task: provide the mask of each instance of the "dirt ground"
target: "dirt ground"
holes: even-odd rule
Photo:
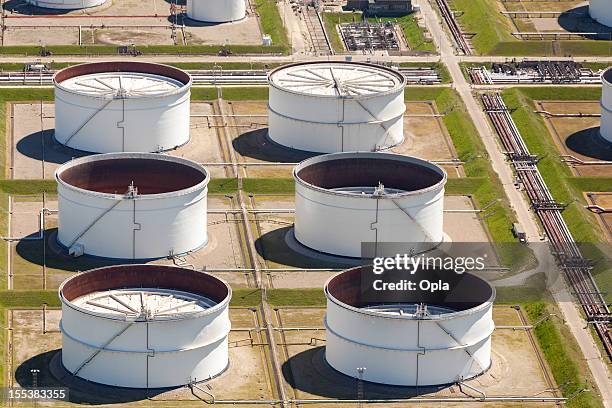
[[[327,256],[303,247],[296,243],[292,237],[293,229],[293,214],[275,214],[258,214],[256,225],[256,247],[258,251],[260,266],[266,269],[303,268],[316,269],[323,269],[314,271],[267,271],[267,283],[271,288],[320,287],[338,270],[357,265],[355,261],[337,257]],[[456,210],[471,210],[475,208],[469,198],[462,196],[445,196],[444,230],[451,242],[489,242],[484,226],[476,213],[464,212],[452,212]],[[254,206],[258,209],[281,209],[294,208],[294,196],[268,195],[270,196],[258,195],[254,200]],[[490,247],[487,251],[493,253]]]
[[[545,119],[546,124],[561,155],[567,155],[575,157],[579,162],[569,164],[575,176],[596,176],[607,177],[612,176],[612,166],[604,165],[581,164],[580,162],[612,161],[612,144],[603,139],[599,134],[600,117],[552,117]],[[565,102],[553,102],[537,102],[538,109],[557,114],[562,113],[600,113],[601,109],[598,102],[571,101]]]
[[[29,6],[24,0],[9,0],[4,3],[4,24],[6,28],[3,34],[3,45],[56,45],[79,44],[79,36],[81,45],[94,44],[123,45],[162,45],[177,44],[181,45],[226,44],[260,45],[262,37],[256,15],[247,7],[247,18],[237,22],[217,24],[196,22],[179,13],[176,19],[170,16],[170,2],[163,0],[117,0],[109,1],[101,6],[84,10],[56,11]],[[176,21],[177,29],[172,31],[171,26]]]
[[[202,401],[196,399],[186,387],[160,391],[152,391],[152,398],[148,400],[141,396],[119,401],[114,399],[126,391],[116,388],[97,385],[80,381],[68,384],[58,381],[49,369],[50,362],[61,348],[61,334],[59,330],[60,310],[47,310],[45,316],[47,332],[43,334],[43,310],[11,310],[13,343],[12,364],[15,374],[12,380],[15,386],[30,386],[32,381],[29,369],[35,367],[41,370],[38,379],[39,386],[70,386],[71,399],[79,404],[87,403],[98,404],[103,403],[127,405],[170,406],[168,401],[180,402],[180,406],[202,406]],[[219,399],[273,399],[273,385],[268,371],[267,344],[254,329],[260,327],[259,318],[254,311],[244,308],[230,308],[230,319],[233,327],[229,337],[229,351],[230,365],[223,374],[201,385],[205,389]],[[75,405],[55,402],[51,406],[73,406]],[[250,329],[255,345],[251,344],[249,331],[244,329]],[[202,392],[201,397],[208,398]],[[80,384],[87,388],[80,389]]]
[[[454,147],[447,130],[441,118],[427,115],[434,115],[440,113],[435,105],[430,102],[407,102],[404,120],[404,132],[405,140],[402,144],[391,149],[391,152],[418,157],[432,161],[446,161],[457,159],[457,155]],[[441,167],[444,167],[450,177],[460,177],[464,174],[461,166],[449,166],[445,165]]]
[[[231,166],[220,164],[231,162],[231,156],[225,132],[229,135],[232,149],[238,163],[245,163],[240,167],[243,177],[290,177],[294,164],[278,165],[273,163],[298,163],[314,154],[285,148],[270,142],[267,136],[267,101],[243,101],[239,102],[224,102],[223,113],[227,116],[223,128],[219,128],[218,120],[208,115],[219,114],[218,102],[191,102],[191,138],[189,143],[166,154],[182,157],[207,165],[213,178],[231,176]],[[16,103],[8,105],[12,111],[10,123],[11,153],[8,166],[11,171],[11,177],[17,179],[51,179],[59,165],[75,157],[83,156],[87,153],[67,148],[57,143],[53,138],[54,120],[54,105],[50,103]],[[453,144],[443,123],[439,117],[409,115],[432,115],[437,113],[435,106],[427,102],[408,102],[404,124],[405,142],[390,150],[396,153],[415,156],[434,161],[449,161],[457,158]],[[462,165],[442,165],[450,177],[460,177],[464,175]]]
[[[580,33],[600,33],[607,39],[612,31],[610,28],[598,23],[589,17],[588,10],[588,3],[581,0],[566,0],[564,1],[542,1],[500,2],[501,8],[511,12],[556,12],[561,14],[546,16],[538,15],[519,17],[509,17],[520,32],[557,32]]]
[[[269,287],[284,288],[303,288],[321,287],[328,278],[339,270],[356,265],[354,261],[322,254],[307,249],[292,241],[293,214],[276,213],[267,214],[253,214],[249,216],[253,230],[259,265],[264,271],[265,281]],[[206,270],[227,281],[234,287],[254,287],[253,276],[249,269],[241,213],[222,213],[236,207],[235,199],[222,196],[210,195],[208,199],[208,227],[209,241],[206,246],[177,260],[178,265],[190,265],[199,270]],[[75,272],[123,262],[119,260],[112,260],[87,256],[76,258],[70,257],[55,243],[57,227],[57,215],[48,214],[44,216],[45,228],[45,240],[16,241],[11,244],[11,268],[14,289],[48,289],[57,288],[61,282]],[[445,201],[445,231],[451,242],[488,242],[486,230],[475,212],[452,212],[456,210],[470,210],[474,208],[469,198],[461,196],[446,196]],[[39,214],[43,206],[41,197],[19,197],[12,199],[11,237],[37,237],[39,229]],[[250,209],[294,209],[294,196],[274,195],[258,195],[252,198]],[[52,197],[46,199],[46,209],[57,210],[57,200]],[[163,259],[150,262],[158,264],[173,264],[172,260]]]
[[[11,269],[14,275],[13,282],[15,289],[42,289],[43,285],[48,289],[57,288],[63,280],[70,276],[76,271],[81,271],[112,264],[126,262],[119,260],[112,260],[87,256],[76,258],[70,257],[55,244],[57,225],[57,214],[45,215],[45,245],[39,240],[13,242],[11,246]],[[199,270],[207,270],[225,280],[234,287],[248,287],[253,285],[252,273],[233,270],[246,268],[241,235],[242,222],[239,214],[222,214],[215,211],[235,208],[235,202],[224,196],[209,195],[208,200],[208,229],[209,241],[206,246],[177,260],[178,265],[190,265]],[[11,227],[11,237],[34,237],[38,235],[38,221],[39,213],[43,206],[41,197],[13,197]],[[46,207],[52,210],[57,208],[56,198],[46,199]],[[172,265],[173,261],[161,258],[150,263]]]
[[[279,350],[283,359],[284,384],[287,390],[296,398],[356,398],[356,387],[355,380],[333,370],[324,360],[325,332],[322,328],[325,309],[321,308],[300,309],[292,308],[279,308],[275,315],[275,325],[285,328],[297,327],[304,328],[312,327],[313,330],[286,331],[278,333],[277,344],[287,344]],[[547,390],[551,387],[537,358],[537,353],[529,339],[527,332],[519,330],[498,329],[493,333],[492,346],[492,367],[484,374],[466,383],[481,390],[486,394],[499,396],[506,395],[552,395]],[[407,387],[393,387],[364,383],[364,394],[369,398],[404,398],[415,394],[415,388]],[[496,326],[521,325],[517,311],[509,307],[494,307],[493,316]],[[435,388],[419,387],[419,394],[424,397],[457,397],[463,395],[458,386]],[[468,403],[460,406],[470,406]]]
[[[55,170],[63,163],[75,157],[79,157],[88,154],[61,145],[55,141],[53,136],[54,122],[54,104],[44,103],[38,103],[17,103],[9,105],[12,112],[11,129],[10,133],[12,150],[8,166],[12,170],[11,177],[17,179],[32,179],[53,178]],[[165,152],[170,155],[186,158],[201,163],[221,163],[224,159],[221,145],[211,117],[197,116],[214,114],[214,104],[205,102],[191,103],[191,125],[191,138],[189,143],[177,149]],[[225,177],[225,172],[222,166],[208,166],[212,178]],[[43,114],[41,120],[41,109]]]
[[[600,207],[605,211],[597,216],[599,222],[606,234],[608,242],[612,242],[612,192],[595,192],[591,193],[586,193],[587,202],[591,205],[595,205]]]
[[[312,153],[302,152],[284,148],[271,142],[266,136],[267,116],[267,103],[263,101],[227,102],[227,115],[256,115],[254,116],[234,116],[230,122],[229,129],[233,136],[232,141],[238,162],[245,163],[264,163],[268,162],[291,163],[298,162],[312,156]],[[389,151],[396,153],[415,156],[434,161],[449,161],[457,158],[456,152],[441,118],[433,116],[427,116],[439,113],[434,105],[429,102],[407,102],[406,115],[404,119],[405,142]],[[291,177],[292,165],[274,167],[261,165],[243,167],[244,177]],[[450,177],[456,177],[464,175],[461,166],[443,165]]]
[[[300,328],[300,330],[277,330],[275,339],[282,366],[282,384],[289,398],[321,399],[340,398],[355,398],[356,388],[355,380],[333,370],[324,360],[325,332],[323,328],[324,307],[302,308],[287,307],[275,309],[272,324],[278,329]],[[484,374],[466,383],[491,396],[526,395],[552,396],[548,389],[555,387],[549,384],[527,331],[504,329],[498,326],[515,326],[521,324],[518,311],[505,305],[493,308],[493,318],[497,327],[492,340],[493,366]],[[274,384],[269,372],[269,344],[255,331],[250,331],[256,345],[251,345],[248,329],[260,328],[259,316],[253,310],[242,308],[230,308],[232,327],[230,335],[230,367],[221,375],[201,386],[218,399],[273,399]],[[61,347],[61,335],[59,331],[60,310],[49,309],[44,313],[47,332],[43,333],[43,310],[13,310],[8,313],[13,329],[11,363],[15,374],[11,379],[15,386],[29,386],[32,380],[29,370],[35,367],[41,370],[37,380],[40,386],[60,386],[66,384],[57,380],[49,366],[57,362],[57,353]],[[111,399],[123,396],[122,406],[173,406],[173,402],[180,402],[181,406],[201,406],[202,402],[198,400],[186,388],[152,391],[150,400],[132,392],[129,399],[125,390],[76,381],[70,383],[72,399],[84,404],[117,403]],[[404,398],[415,394],[415,387],[393,387],[364,383],[364,394],[369,398]],[[458,397],[465,396],[457,385],[433,389],[421,387],[418,392],[422,397]],[[72,404],[55,402],[52,406],[73,406]],[[476,396],[469,389],[463,388],[466,394]],[[462,407],[473,406],[463,403]]]

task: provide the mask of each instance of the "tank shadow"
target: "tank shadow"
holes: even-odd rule
[[[84,255],[77,258],[68,255],[67,251],[58,244],[56,240],[57,234],[57,228],[54,228],[45,230],[44,237],[44,241],[46,248],[43,247],[43,240],[22,240],[17,243],[16,248],[16,252],[20,257],[29,262],[38,265],[44,265],[49,268],[57,269],[72,272],[82,271],[107,266],[132,263],[142,263],[142,261],[132,261],[128,259],[114,259],[90,256]],[[39,234],[31,234],[27,238],[33,238]]]
[[[187,0],[163,0],[170,5],[172,4],[176,4],[178,6],[186,6],[187,2]]]
[[[224,24],[228,24],[230,22],[205,22],[192,19],[188,17],[186,13],[176,14],[176,17],[172,16],[168,16],[168,22],[183,25],[186,27],[209,27],[220,26]]]
[[[310,152],[287,148],[271,140],[268,136],[268,129],[264,128],[245,132],[232,141],[232,145],[237,152],[244,157],[270,162],[297,162],[319,155],[319,153]]]
[[[51,163],[62,164],[72,159],[89,155],[89,153],[67,147],[57,142],[53,135],[53,131],[47,130],[33,133],[26,136],[18,141],[15,147],[18,152],[33,159],[41,161],[44,160]]]
[[[325,347],[321,346],[303,351],[289,358],[282,366],[282,372],[285,379],[293,388],[306,393],[326,398],[347,399],[357,399],[357,379],[341,373],[332,368],[325,359]],[[434,393],[449,386],[423,387],[413,387],[393,386],[363,381],[364,399],[397,399],[410,398],[425,394]]]
[[[318,252],[302,246],[297,242],[293,236],[293,226],[286,226],[268,232],[260,236],[255,242],[256,249],[260,256],[266,260],[279,264],[297,268],[345,268],[354,266],[363,263],[358,259],[343,258]],[[296,250],[298,247],[300,251]]]
[[[119,404],[144,400],[161,394],[176,388],[152,389],[139,389],[115,387],[97,384],[74,376],[64,368],[61,362],[61,349],[56,349],[36,355],[25,361],[17,367],[15,374],[16,381],[22,387],[32,387],[33,378],[30,369],[38,369],[37,382],[37,387],[64,387],[69,389],[68,396],[71,403],[95,405],[112,404]]]
[[[569,136],[565,141],[567,148],[574,152],[597,160],[608,161],[612,161],[612,144],[603,138],[600,134],[600,127],[593,127],[579,131]]]
[[[69,9],[54,9],[38,7],[29,4],[23,0],[10,0],[3,3],[3,8],[6,12],[18,14],[23,15],[65,15],[75,10]]]
[[[612,28],[611,28],[599,23],[590,17],[588,9],[588,5],[574,8],[562,13],[558,18],[558,24],[566,31],[572,33],[594,33],[591,35],[581,35],[582,38],[593,40],[612,40]]]

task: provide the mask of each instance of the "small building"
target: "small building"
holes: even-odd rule
[[[412,0],[348,0],[346,8],[348,10],[362,10],[366,15],[381,16],[400,16],[413,12]]]

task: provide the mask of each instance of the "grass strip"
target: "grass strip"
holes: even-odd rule
[[[242,45],[238,44],[222,45],[136,45],[137,50],[144,55],[218,55],[223,49],[227,49],[233,54],[239,55],[248,54],[273,55],[285,54],[289,51],[286,45],[286,39],[283,41],[279,36],[281,31],[272,27],[272,33],[273,45],[269,46],[257,45]],[[44,47],[46,51],[50,52],[52,56],[57,56],[80,55],[86,56],[99,55],[117,55],[117,46],[105,45],[89,45],[85,46],[73,45],[56,45]],[[13,46],[6,46],[0,47],[0,54],[9,55],[20,55],[37,57],[41,55],[41,47],[36,45],[17,45]],[[266,14],[271,11],[269,3],[275,3],[270,0],[259,0],[264,3],[262,19],[268,22],[274,18]]]
[[[569,97],[570,89],[547,91],[541,88],[534,91],[530,88],[515,88],[506,90],[502,95],[504,100],[521,135],[531,153],[542,158],[538,163],[538,168],[555,201],[568,205],[561,214],[575,240],[578,244],[597,244],[605,241],[604,234],[595,214],[585,208],[586,203],[583,193],[585,187],[592,187],[599,191],[610,191],[609,179],[588,178],[584,179],[573,177],[570,168],[558,159],[559,152],[550,134],[542,116],[534,112],[536,108],[534,100],[528,96],[531,95],[558,100]],[[598,260],[592,273],[595,279],[608,302],[612,301],[612,266],[608,256],[595,245],[582,245],[581,248],[584,256],[588,259]]]
[[[470,117],[460,97],[455,90],[450,88],[432,87],[409,87],[405,93],[405,100],[410,101],[433,101],[439,112],[443,114],[442,119],[451,138],[459,159],[463,161],[466,175],[475,180],[465,183],[472,183],[473,190],[470,194],[479,208],[487,207],[484,220],[492,240],[496,243],[516,242],[511,229],[516,217],[509,205],[499,179],[490,165],[488,154]],[[502,263],[515,269],[519,269],[532,259],[530,250],[526,247],[515,245],[496,245]]]
[[[591,377],[579,347],[576,343],[568,328],[553,317],[549,317],[534,328],[533,332],[557,384],[562,385],[561,390],[563,396],[570,398],[565,406],[572,408],[598,408],[603,406],[596,390],[589,382],[585,381],[584,373]],[[544,302],[534,302],[523,305],[530,322],[537,322],[553,313],[557,313],[551,304]]]

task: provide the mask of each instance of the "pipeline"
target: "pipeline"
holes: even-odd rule
[[[609,327],[612,317],[608,306],[591,273],[591,262],[583,256],[566,223],[561,214],[565,206],[555,201],[537,167],[538,158],[530,153],[500,94],[482,94],[482,100],[485,110],[501,140],[509,159],[512,163],[532,205],[547,235],[557,262],[567,278],[587,318],[588,323],[592,323],[603,344],[609,359],[612,360],[612,334]]]
[[[453,13],[448,4],[447,0],[435,0],[440,10],[441,14],[449,29],[452,36],[456,43],[458,48],[463,54],[468,55],[472,55],[472,50],[470,45],[464,35]]]
[[[190,74],[194,85],[267,85],[267,70],[187,70]],[[20,71],[8,71],[0,72],[0,84],[5,85],[52,85],[52,78],[55,71],[51,70],[47,71],[34,72]],[[430,68],[425,69],[421,68],[400,68],[398,71],[405,77],[408,83],[415,84],[438,84],[442,82],[436,69]],[[214,116],[212,115],[201,115],[204,116]]]

